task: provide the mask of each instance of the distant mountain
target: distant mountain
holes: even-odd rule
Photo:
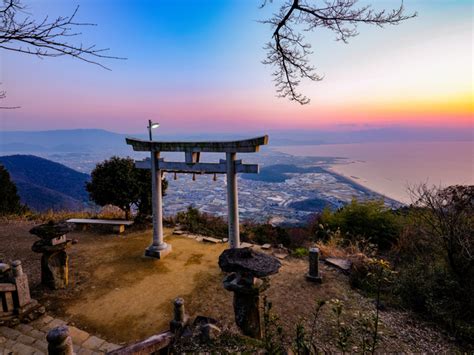
[[[85,188],[85,184],[90,179],[89,175],[78,172],[63,165],[49,160],[30,155],[13,155],[9,156],[0,156],[0,163],[9,171],[11,178],[17,186],[22,202],[27,204],[30,208],[38,211],[42,211],[50,209],[57,210],[74,210],[81,209],[86,206],[89,202],[88,194]]]
[[[98,129],[76,129],[72,130],[31,131],[6,131],[0,132],[0,152],[89,152],[97,150],[115,150],[121,147],[130,149],[125,143],[125,135],[120,134]]]

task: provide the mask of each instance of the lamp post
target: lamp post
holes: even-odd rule
[[[154,140],[152,138],[152,129],[158,128],[160,125],[159,123],[155,123],[150,120],[148,122],[148,126],[147,126],[149,133],[149,139],[150,141]]]
[[[155,150],[152,146],[151,151],[151,165],[152,187],[152,199],[153,221],[153,238],[152,243],[145,251],[145,256],[161,259],[171,251],[171,245],[169,245],[163,241],[162,203],[162,182],[161,176],[162,174],[160,169],[156,167],[156,163],[159,158],[160,152],[155,152]],[[152,129],[159,127],[159,123],[154,123],[149,119],[148,124],[149,138],[152,142]]]

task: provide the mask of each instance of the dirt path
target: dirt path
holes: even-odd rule
[[[87,257],[99,259],[101,263],[96,263],[87,282],[87,291],[83,292],[81,297],[67,305],[64,311],[70,318],[107,337],[123,341],[137,340],[167,328],[172,316],[172,301],[176,298],[190,295],[199,281],[209,276],[220,280],[220,271],[216,263],[219,254],[225,249],[225,245],[201,243],[185,238],[167,238],[167,242],[171,243],[173,250],[164,260],[156,260],[142,257],[145,248],[149,243],[151,237],[150,233],[132,235],[105,243],[99,247],[81,251],[87,253]]]

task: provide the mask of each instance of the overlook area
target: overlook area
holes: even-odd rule
[[[165,229],[166,240],[173,244],[175,251],[162,261],[143,258],[141,254],[151,235],[151,230],[130,231],[120,236],[94,231],[77,231],[68,235],[78,241],[70,249],[70,286],[67,290],[50,291],[39,284],[39,256],[31,251],[32,236],[27,232],[36,223],[24,221],[2,221],[0,231],[1,245],[0,252],[5,260],[24,259],[24,268],[30,277],[32,295],[45,305],[48,313],[114,343],[121,344],[137,341],[167,328],[172,310],[172,300],[178,296],[184,298],[187,312],[192,316],[205,315],[218,319],[225,331],[236,332],[232,314],[232,295],[221,287],[223,275],[217,264],[218,255],[226,248],[225,244],[208,243],[184,236],[172,235],[172,229]],[[282,262],[281,272],[272,278],[272,286],[265,294],[273,303],[275,313],[279,315],[284,328],[290,335],[295,324],[301,321],[310,327],[312,311],[317,300],[341,299],[345,304],[344,321],[350,324],[354,322],[358,311],[370,311],[373,307],[373,301],[350,287],[348,277],[336,268],[321,264],[324,283],[320,285],[307,282],[304,278],[308,263],[303,259],[288,256]],[[392,309],[381,312],[381,348],[387,351],[426,352],[450,352],[458,347],[439,328],[410,313]],[[326,351],[337,351],[337,345],[333,343],[335,328],[331,310],[325,309],[318,323],[317,345]]]

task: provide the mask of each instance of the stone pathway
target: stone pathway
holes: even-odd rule
[[[46,338],[48,331],[55,327],[68,324],[65,321],[45,315],[38,319],[27,324],[20,324],[14,327],[0,326],[0,355],[14,354],[23,355],[40,355],[48,353],[47,349],[48,345]],[[120,346],[111,343],[92,335],[73,326],[68,326],[74,345],[74,351],[77,355],[104,354],[110,351],[120,348]]]

